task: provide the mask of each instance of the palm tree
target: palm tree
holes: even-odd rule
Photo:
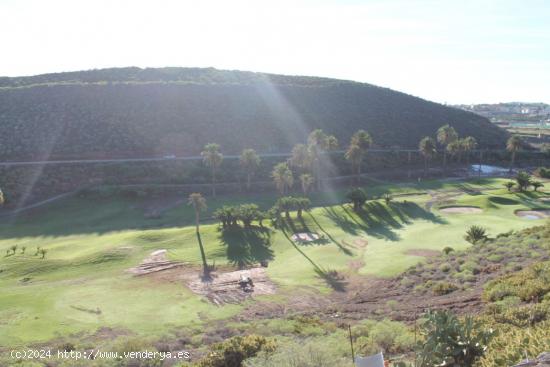
[[[353,211],[358,212],[360,211],[362,206],[364,205],[367,200],[367,196],[364,190],[360,188],[354,188],[352,189],[346,193],[346,197],[353,205]]]
[[[274,166],[272,173],[272,177],[275,183],[277,189],[281,195],[285,195],[286,191],[292,187],[294,183],[294,180],[292,172],[288,166],[288,162],[281,162]]]
[[[321,188],[321,157],[323,153],[328,151],[335,150],[338,146],[338,141],[334,136],[325,134],[321,129],[317,129],[312,131],[308,137],[308,148],[311,157],[314,170],[314,175],[318,190],[322,189]]]
[[[205,253],[204,249],[200,235],[200,212],[207,210],[206,199],[199,193],[191,193],[188,198],[188,204],[194,207],[195,215],[196,233],[199,245],[203,266],[203,270],[205,277],[208,273],[208,267]]]
[[[311,171],[312,158],[310,152],[305,144],[296,144],[292,150],[291,156],[288,161],[289,165],[294,168],[303,173]]]
[[[216,178],[216,172],[219,167],[223,161],[223,156],[220,152],[220,146],[215,143],[206,144],[201,154],[203,158],[204,163],[211,168],[212,180],[212,194],[215,198],[216,194],[216,190],[215,186]]]
[[[425,177],[427,175],[428,165],[428,160],[432,158],[434,155],[436,151],[436,144],[433,138],[426,136],[420,141],[419,145],[419,149],[420,153],[424,156],[424,163],[425,161],[424,169],[424,173]]]
[[[4,197],[4,195],[1,189],[0,190],[0,205],[3,205],[5,200]]]
[[[523,171],[519,171],[521,172],[518,172],[515,178],[519,191],[523,192],[525,190],[530,186],[531,186],[532,182],[531,176],[527,172]]]
[[[312,175],[308,174],[303,174],[299,176],[300,181],[302,190],[305,196],[306,195],[307,195],[310,189],[314,182],[314,179]]]
[[[446,156],[446,150],[447,146],[458,139],[458,135],[453,127],[447,124],[437,129],[437,140],[444,148],[443,152],[444,156],[443,164],[444,166],[444,171],[446,171],[446,163],[447,165]]]
[[[372,144],[372,139],[369,133],[363,130],[359,130],[352,136],[349,148],[348,149],[345,154],[345,158],[352,164],[352,168],[356,175],[357,181],[359,181],[361,174],[361,168],[363,159],[367,151]]]
[[[507,181],[509,182],[506,182],[502,185],[505,186],[507,188],[508,192],[511,192],[512,189],[515,185],[515,183],[511,181]]]
[[[297,218],[301,219],[302,217],[302,213],[304,210],[307,211],[311,205],[311,201],[307,198],[303,197],[296,197],[298,198],[294,198],[295,206],[297,210]]]
[[[255,172],[258,168],[261,162],[261,158],[259,157],[254,149],[244,149],[241,154],[240,159],[240,163],[241,167],[247,176],[247,181],[246,188],[250,190],[251,184],[251,177]]]
[[[468,136],[462,140],[463,148],[463,149],[466,153],[467,165],[469,168],[470,164],[470,156],[471,152],[477,148],[477,142],[475,138],[471,136]]]
[[[512,135],[508,140],[506,146],[506,150],[510,152],[511,152],[511,160],[510,164],[509,173],[511,173],[514,165],[517,150],[518,151],[519,151],[523,144],[523,143],[520,137],[516,135]]]
[[[361,166],[363,158],[363,153],[360,147],[355,144],[351,144],[348,148],[345,153],[345,157],[351,164],[353,173],[354,173],[356,178],[355,181],[358,184],[360,177]]]
[[[453,157],[457,157],[457,161],[460,162],[460,155],[462,148],[462,144],[461,140],[455,140],[447,145],[445,149],[444,149],[446,153],[448,153]]]
[[[531,184],[532,188],[533,186],[534,191],[536,191],[540,188],[545,186],[544,185],[542,182],[538,181],[532,181]]]

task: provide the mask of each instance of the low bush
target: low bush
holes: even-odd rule
[[[200,360],[198,364],[199,367],[241,367],[244,360],[248,358],[255,357],[258,353],[263,352],[268,354],[272,352],[276,349],[276,344],[274,340],[268,339],[262,336],[254,335],[249,335],[243,337],[239,336],[233,337],[221,343],[214,344],[207,356]]]
[[[454,284],[449,282],[444,281],[440,282],[434,282],[431,288],[434,294],[437,295],[445,295],[453,292],[459,288]]]

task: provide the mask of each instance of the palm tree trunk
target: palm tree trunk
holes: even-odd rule
[[[321,181],[320,164],[319,159],[316,159],[315,164],[315,172],[317,188],[318,191],[321,191],[322,185],[321,186]]]
[[[359,162],[357,168],[357,184],[359,185],[361,181],[361,162]]]
[[[482,159],[483,155],[481,149],[480,152],[479,157],[478,178],[481,178],[481,173]]]
[[[411,176],[411,153],[409,150],[408,155],[408,161],[407,178],[410,178]]]
[[[207,275],[208,271],[208,267],[205,253],[200,234],[199,227],[199,214],[197,210],[196,212],[196,235],[198,240],[203,266],[203,271],[205,276]]]
[[[443,169],[445,173],[447,170],[447,161],[446,146],[443,151]]]
[[[428,160],[426,156],[424,158],[424,176],[427,176],[428,162],[427,164]]]
[[[249,172],[247,175],[247,189],[250,189],[251,185],[251,175]]]
[[[212,193],[213,197],[216,197],[216,173],[215,168],[212,168]]]
[[[516,152],[514,151],[512,151],[511,163],[510,164],[509,173],[513,173],[512,172],[514,165]]]

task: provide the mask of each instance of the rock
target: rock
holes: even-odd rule
[[[550,367],[550,352],[542,352],[536,359],[523,361],[518,364],[513,366],[514,367]]]

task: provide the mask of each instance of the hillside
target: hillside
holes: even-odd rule
[[[368,130],[379,147],[397,146],[415,148],[424,135],[433,135],[438,127],[446,123],[453,125],[460,134],[475,136],[483,147],[502,147],[507,134],[478,115],[430,102],[395,91],[362,83],[324,78],[276,75],[235,71],[223,71],[210,68],[165,68],[159,69],[118,68],[0,79],[0,154],[2,160],[124,157],[176,154],[181,155],[197,155],[206,142],[219,142],[225,153],[235,153],[248,146],[263,152],[288,151],[295,143],[302,142],[312,129],[321,128],[346,143],[352,133],[360,128]]]

